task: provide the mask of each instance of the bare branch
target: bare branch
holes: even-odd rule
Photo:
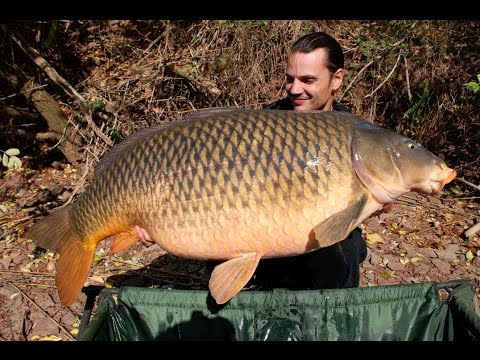
[[[372,59],[371,61],[364,66],[356,75],[349,84],[346,89],[342,94],[339,100],[340,103],[348,91],[352,86],[353,84],[362,72],[374,62]]]
[[[391,76],[396,68],[401,57],[401,52],[399,52],[399,54],[397,58],[396,62],[394,66],[388,75],[380,85],[373,91],[369,94],[364,97],[366,98],[371,97],[372,95],[384,85]]]
[[[64,208],[62,207],[66,206],[72,202],[74,197],[79,190],[85,185],[87,178],[89,174],[89,169],[90,165],[89,163],[89,159],[88,156],[86,162],[85,166],[85,170],[82,175],[76,186],[65,203],[59,207]]]
[[[61,140],[63,136],[62,135],[55,132],[45,132],[43,133],[37,133],[36,135],[36,139],[39,140],[55,140],[59,141]]]
[[[222,91],[218,89],[213,81],[207,79],[203,79],[198,76],[190,75],[187,70],[174,65],[172,63],[167,65],[170,70],[181,77],[191,82],[204,89],[213,95],[218,96]]]
[[[456,178],[456,180],[458,180],[478,190],[480,190],[480,186],[474,184],[462,178]]]
[[[41,85],[36,87],[31,88],[27,90],[22,91],[18,93],[9,95],[2,98],[0,98],[0,101],[6,100],[6,99],[14,97],[20,95],[24,95],[28,92],[34,91],[42,88],[48,86],[46,83],[45,85]]]
[[[406,73],[407,91],[407,93],[409,101],[412,101],[412,95],[410,89],[409,74],[408,70],[407,59],[405,55],[404,57],[404,61]]]

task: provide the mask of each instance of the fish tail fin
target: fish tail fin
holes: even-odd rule
[[[62,303],[67,306],[72,304],[76,299],[82,288],[93,260],[94,252],[97,245],[92,246],[82,241],[73,231],[70,225],[69,218],[69,207],[65,207],[54,212],[47,217],[35,223],[29,230],[26,237],[32,239],[36,245],[57,253],[60,255],[56,263],[56,273],[55,278],[57,290]]]

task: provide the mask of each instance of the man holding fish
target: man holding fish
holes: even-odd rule
[[[165,253],[190,259],[219,261],[211,273],[209,289],[217,304],[224,304],[252,282],[258,281],[263,288],[280,287],[303,289],[359,286],[358,268],[366,253],[366,245],[357,227],[373,213],[391,208],[394,199],[411,190],[435,195],[456,176],[456,171],[448,167],[445,162],[411,139],[368,122],[348,112],[334,101],[334,94],[343,81],[343,54],[338,43],[324,33],[315,33],[299,39],[292,47],[286,71],[288,99],[270,105],[268,110],[230,109],[210,109],[194,113],[184,119],[145,129],[132,135],[111,149],[97,166],[93,180],[75,202],[54,212],[31,227],[27,235],[35,244],[60,254],[56,264],[56,284],[62,304],[69,305],[75,301],[89,272],[98,243],[112,236],[111,252],[121,251],[139,240],[155,242]],[[286,258],[275,264],[276,258]]]
[[[333,245],[304,254],[293,257],[275,258],[261,260],[256,271],[247,287],[260,290],[269,290],[275,288],[287,288],[291,290],[341,288],[359,287],[360,265],[367,256],[367,248],[366,243],[361,234],[361,230],[358,226],[350,233],[346,239]],[[324,32],[316,32],[302,36],[291,46],[286,71],[286,89],[288,96],[264,107],[265,109],[307,111],[349,111],[345,106],[335,101],[335,94],[342,84],[344,75],[344,55],[341,45],[331,36]],[[206,263],[210,271],[217,265],[217,261]]]

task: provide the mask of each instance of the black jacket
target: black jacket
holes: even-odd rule
[[[280,110],[294,110],[291,100],[287,97],[278,100],[264,106],[263,109]],[[350,112],[350,110],[344,105],[335,101],[334,100],[333,106],[333,110],[338,111]]]

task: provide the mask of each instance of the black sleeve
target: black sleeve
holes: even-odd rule
[[[347,112],[351,112],[346,106],[340,103],[336,102],[335,101],[332,107],[333,110],[338,111]]]
[[[293,110],[293,105],[288,97],[281,99],[273,102],[264,106],[263,109],[272,110]]]
[[[279,100],[277,100],[264,106],[263,109],[272,110],[293,110],[293,105],[291,101],[288,97],[286,97]],[[332,109],[336,111],[350,112],[350,110],[344,105],[340,103],[336,102],[334,102]]]

